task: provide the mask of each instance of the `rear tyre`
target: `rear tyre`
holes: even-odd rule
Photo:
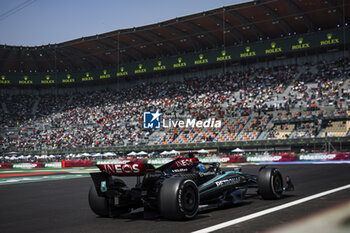
[[[98,196],[96,189],[94,185],[93,184],[90,188],[88,197],[89,203],[91,209],[95,214],[100,216],[103,217],[110,217],[110,213],[109,202],[107,198],[105,197]]]
[[[165,180],[162,185],[160,192],[159,201],[159,206],[161,215],[168,219],[177,220],[191,219],[197,214],[199,205],[199,194],[197,186],[193,180],[187,179],[183,177],[174,177]]]
[[[97,215],[103,217],[118,217],[122,214],[129,213],[131,210],[131,208],[123,207],[115,207],[113,201],[114,200],[103,196],[99,196],[94,185],[93,184],[90,188],[88,198],[90,207],[93,212]],[[124,182],[123,181],[118,179],[113,179],[114,187],[121,187],[126,186]]]
[[[258,191],[262,198],[268,200],[278,199],[282,198],[283,188],[283,183],[282,176],[278,169],[274,168],[263,168],[263,169],[259,171],[258,180]]]

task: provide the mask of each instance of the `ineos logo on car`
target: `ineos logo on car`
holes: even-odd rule
[[[115,174],[121,174],[119,175],[126,174],[136,174],[140,173],[140,164],[107,164],[103,165],[100,165],[100,169],[101,167],[105,172]]]
[[[188,158],[186,159],[182,159],[175,161],[175,163],[173,165],[174,168],[178,168],[189,167],[195,165],[196,161],[198,164],[198,159],[194,158]]]
[[[176,165],[179,167],[184,167],[189,166],[193,164],[193,161],[190,159],[186,159],[182,160],[176,161]]]
[[[115,164],[116,172],[119,173],[130,173],[132,172],[137,173],[141,170],[138,169],[139,165],[140,164],[131,164],[133,165],[127,164],[117,164],[116,166]]]

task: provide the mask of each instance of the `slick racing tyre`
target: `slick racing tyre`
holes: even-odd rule
[[[174,220],[179,220],[190,219],[194,217],[197,213],[199,205],[199,194],[197,186],[193,180],[182,177],[173,177],[168,179],[164,180],[160,191],[159,198],[159,206],[161,215],[166,218]]]
[[[274,168],[264,168],[259,171],[258,180],[258,191],[262,198],[268,200],[278,199],[282,198],[283,188],[283,183],[282,176],[278,169]]]
[[[89,193],[89,199],[88,197],[90,207],[93,212],[97,215],[101,216],[102,217],[110,217],[110,213],[109,202],[107,198],[106,197],[98,196],[96,189],[94,185],[93,184],[90,188]]]
[[[93,212],[97,215],[103,217],[117,217],[124,213],[128,213],[132,210],[129,208],[123,207],[119,207],[119,208],[114,206],[112,200],[111,202],[109,198],[103,196],[99,196],[94,185],[93,184],[90,188],[88,198],[90,207]],[[114,185],[122,186],[126,186],[124,182],[118,179],[117,179],[115,180],[114,181]]]

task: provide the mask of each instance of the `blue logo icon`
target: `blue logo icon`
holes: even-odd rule
[[[144,129],[159,129],[161,125],[161,115],[162,115],[158,110],[155,112],[144,112],[143,117],[143,125]]]

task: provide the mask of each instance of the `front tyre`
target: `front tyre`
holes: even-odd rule
[[[191,219],[197,214],[199,205],[199,194],[197,186],[193,180],[187,179],[183,177],[174,177],[164,180],[160,191],[159,202],[159,206],[161,215],[168,219],[177,220]]]
[[[263,168],[263,169],[259,171],[258,180],[258,191],[262,198],[268,200],[278,199],[282,198],[283,188],[283,183],[282,176],[278,169],[274,168]]]

